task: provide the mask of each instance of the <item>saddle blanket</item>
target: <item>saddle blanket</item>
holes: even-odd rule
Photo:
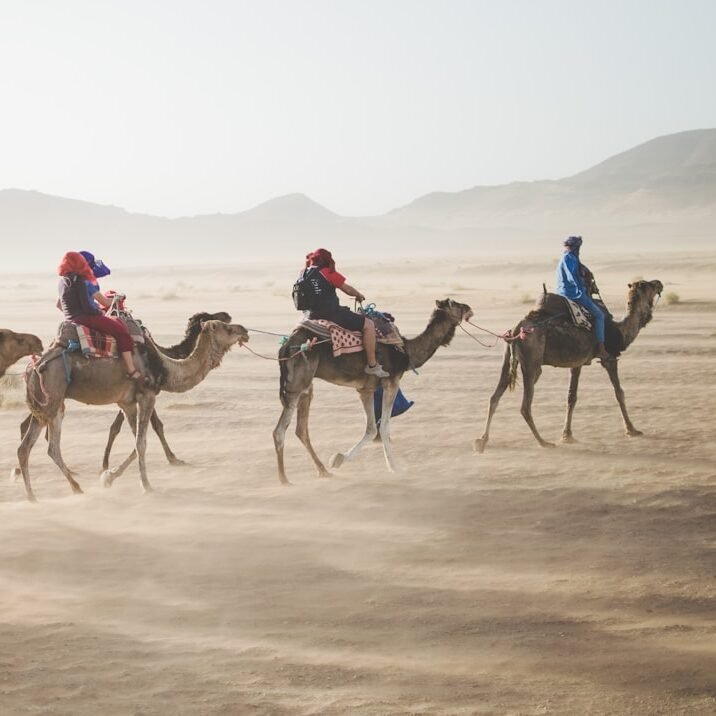
[[[321,338],[331,340],[334,358],[342,355],[360,352],[363,350],[362,332],[358,331],[351,331],[342,327],[335,323],[324,319],[304,319],[298,324]]]
[[[67,321],[59,325],[57,343],[71,350],[80,350],[84,356],[96,358],[115,358],[119,356],[115,338],[84,326]],[[141,332],[141,326],[133,321],[133,326],[128,321],[124,321],[135,344],[144,342],[144,337]]]
[[[576,327],[582,328],[588,331],[592,331],[592,315],[587,309],[576,302],[565,297],[564,300],[567,304],[572,321]]]
[[[348,330],[331,321],[324,319],[304,319],[298,324],[321,338],[326,339],[330,338],[334,357],[347,354],[361,352],[363,348],[362,332]],[[382,317],[380,321],[374,321],[376,328],[376,338],[377,342],[389,345],[403,346],[403,340],[394,324]]]

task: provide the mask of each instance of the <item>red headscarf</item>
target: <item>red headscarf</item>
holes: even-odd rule
[[[320,248],[306,255],[306,267],[315,266],[322,268],[328,268],[332,271],[335,271],[335,262],[330,251]]]
[[[94,275],[86,259],[78,252],[67,252],[62,258],[57,270],[59,275],[65,276],[71,273],[75,273],[92,283],[96,282]]]

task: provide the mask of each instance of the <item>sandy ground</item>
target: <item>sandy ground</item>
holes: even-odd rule
[[[150,439],[148,470],[157,493],[142,496],[135,466],[108,491],[96,479],[113,408],[68,405],[63,444],[66,459],[78,472],[86,494],[75,497],[39,442],[30,463],[39,505],[26,504],[20,482],[0,481],[0,710],[2,714],[102,715],[207,714],[713,714],[716,710],[716,390],[716,256],[604,257],[591,261],[608,302],[621,317],[628,280],[660,278],[682,301],[658,304],[654,319],[620,361],[632,421],[647,435],[628,440],[605,372],[596,364],[584,372],[574,425],[577,444],[540,449],[519,414],[519,396],[507,393],[494,420],[490,445],[482,456],[472,452],[501,363],[502,347],[483,348],[461,333],[402,387],[415,406],[392,424],[396,451],[406,467],[400,475],[387,473],[380,449],[373,445],[329,480],[319,480],[294,434],[286,442],[290,489],[278,485],[271,433],[279,412],[277,366],[236,348],[200,386],[185,395],[161,394],[157,405],[171,443],[188,467],[168,467],[157,440]],[[352,283],[397,316],[403,332],[413,336],[425,325],[435,299],[449,295],[472,305],[477,323],[502,331],[523,315],[544,281],[552,282],[552,261],[464,257],[457,261],[342,266]],[[178,339],[191,312],[228,309],[246,327],[287,332],[296,320],[288,295],[295,270],[252,266],[145,274],[116,271],[110,285],[128,293],[134,310],[165,345]],[[50,338],[56,325],[52,277],[0,276],[0,325]],[[362,411],[354,392],[319,383],[311,423],[313,443],[324,458],[351,445],[362,432]],[[545,438],[561,435],[568,373],[547,367],[537,388],[534,416]],[[13,465],[24,408],[17,376],[2,383],[0,418],[0,468],[6,476]],[[251,347],[272,356],[278,339],[254,333]],[[131,446],[128,431],[117,443],[116,462]]]

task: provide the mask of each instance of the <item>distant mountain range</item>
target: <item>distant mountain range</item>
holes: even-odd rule
[[[385,252],[413,252],[500,248],[506,241],[533,250],[566,234],[580,233],[611,247],[631,240],[647,247],[648,238],[700,244],[714,241],[716,216],[716,129],[701,129],[660,137],[610,158],[585,171],[564,179],[514,183],[497,186],[480,186],[454,193],[434,192],[383,215],[372,217],[341,217],[301,193],[278,197],[242,213],[205,215],[173,219],[130,213],[120,208],[14,189],[0,190],[0,231],[5,249],[0,270],[26,267],[51,257],[50,264],[69,247],[90,246],[103,255],[137,255],[133,263],[171,263],[233,261],[274,251],[300,255],[315,244],[329,244],[347,256],[379,248]]]

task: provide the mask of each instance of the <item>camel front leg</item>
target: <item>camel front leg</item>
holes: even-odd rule
[[[42,431],[42,425],[35,417],[31,416],[17,451],[18,463],[24,482],[25,490],[28,501],[33,502],[37,501],[31,486],[29,471],[29,456],[38,438]]]
[[[112,447],[123,426],[124,420],[124,413],[120,410],[114,420],[109,431],[108,438],[103,457],[102,468],[104,472],[109,469],[109,464]]]
[[[510,383],[511,349],[509,343],[506,347],[500,378],[496,388],[489,400],[489,408],[483,435],[474,441],[473,448],[476,452],[483,453],[489,439],[489,431],[491,422],[500,400]]]
[[[572,431],[572,421],[573,413],[577,400],[577,393],[581,370],[581,366],[571,369],[570,381],[568,393],[567,410],[566,418],[562,436],[562,442],[569,443],[575,443],[576,441],[573,436]]]
[[[533,420],[531,408],[533,400],[535,385],[541,373],[541,369],[528,364],[522,361],[522,370],[524,387],[523,398],[521,409],[521,414],[529,426],[535,438],[542,447],[555,447],[555,444],[544,440],[540,435]]]
[[[383,446],[385,461],[390,472],[397,472],[398,468],[393,454],[392,443],[390,437],[390,426],[393,404],[399,388],[399,380],[386,380],[383,384],[383,393],[382,408],[380,426],[380,435]]]
[[[338,453],[332,456],[329,464],[333,468],[338,468],[342,465],[344,461],[351,461],[363,446],[372,441],[377,434],[377,431],[373,401],[374,389],[365,389],[358,391],[361,402],[366,415],[366,429],[363,437],[345,453]]]
[[[100,483],[103,487],[107,488],[111,487],[114,481],[124,473],[129,466],[137,457],[136,449],[130,453],[118,467],[110,469],[108,467],[104,468],[100,476]],[[122,412],[131,428],[136,444],[137,428],[137,417],[138,413],[136,404],[129,403],[122,406]]]
[[[630,437],[635,437],[642,436],[643,432],[636,429],[629,418],[625,402],[625,395],[620,383],[618,372],[618,363],[615,359],[602,363],[607,372],[614,389],[615,395],[623,417],[626,435]]]
[[[158,437],[164,450],[167,461],[174,466],[183,466],[187,464],[186,462],[176,457],[167,442],[164,432],[164,427],[155,410],[153,410],[151,418],[151,426]]]
[[[299,397],[297,409],[297,418],[296,435],[308,451],[318,471],[318,477],[330,477],[331,475],[322,462],[314,450],[310,440],[308,428],[308,422],[311,402],[313,395],[313,389],[312,386]]]
[[[137,399],[138,411],[136,438],[136,451],[138,459],[141,484],[145,493],[154,491],[147,478],[146,461],[146,454],[147,434],[155,402],[155,395],[150,393],[139,394]]]
[[[73,474],[64,462],[61,452],[61,433],[64,411],[60,410],[49,423],[48,454],[62,472],[70,484],[73,493],[80,494],[83,492],[80,486],[74,479]]]
[[[299,399],[301,395],[288,394],[286,398],[286,402],[273,433],[273,437],[278,466],[278,474],[280,483],[286,485],[291,484],[286,475],[284,461],[284,449],[286,432],[290,424]]]

